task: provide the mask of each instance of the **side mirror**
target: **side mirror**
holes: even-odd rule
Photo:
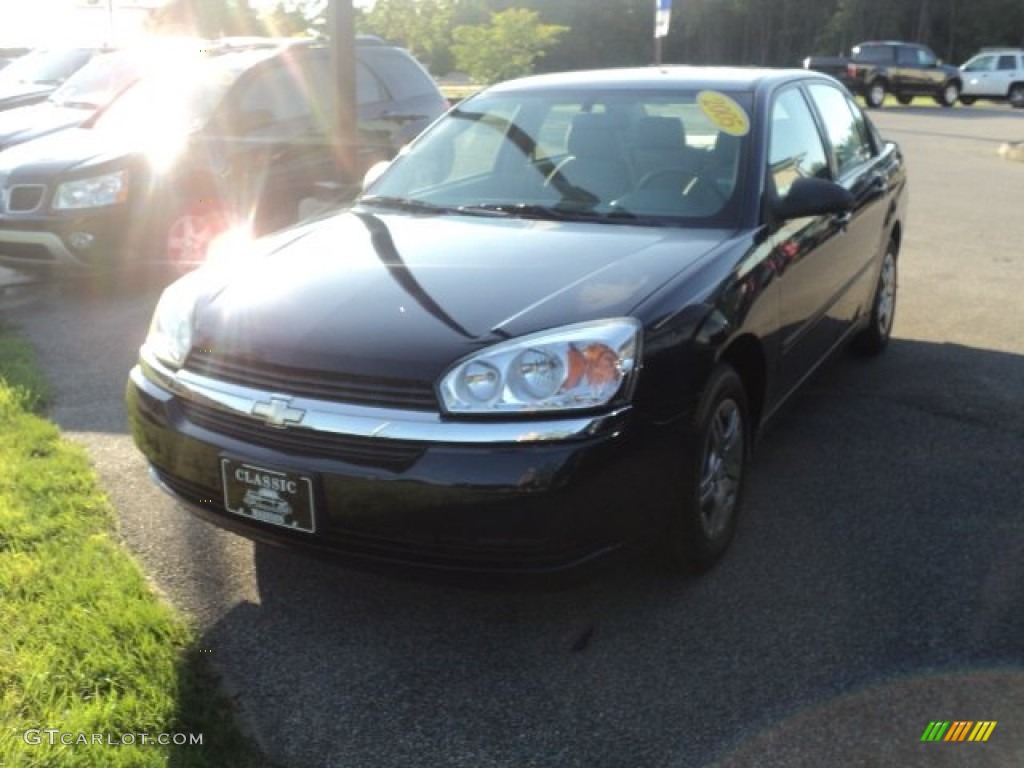
[[[391,160],[383,160],[375,163],[367,170],[363,178],[362,185],[362,191],[368,189],[387,169],[391,165]]]
[[[801,178],[794,181],[787,194],[772,205],[772,211],[776,218],[782,221],[803,217],[845,213],[853,209],[854,203],[853,195],[846,189],[833,181],[815,178]]]

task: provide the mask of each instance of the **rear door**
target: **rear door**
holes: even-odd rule
[[[327,132],[328,102],[321,97],[333,87],[328,76],[328,56],[298,51],[296,55],[276,56],[255,66],[241,77],[225,102],[212,127],[227,155],[227,177],[225,181],[235,207],[251,218],[258,232],[272,231],[297,220],[299,201],[314,195],[316,183],[339,178],[340,167],[334,156]]]

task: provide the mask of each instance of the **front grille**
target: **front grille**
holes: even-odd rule
[[[254,419],[190,402],[182,402],[183,415],[192,423],[204,429],[247,443],[293,455],[333,459],[356,465],[377,467],[393,472],[400,472],[411,466],[422,454],[423,448],[419,443],[386,439],[334,434],[297,427],[278,429],[269,427]]]
[[[9,243],[0,242],[0,255],[8,258],[28,261],[47,262],[51,262],[55,260],[55,256],[43,245],[32,243],[8,242]]]
[[[8,193],[7,200],[7,207],[9,212],[29,212],[33,211],[39,207],[42,201],[46,188],[42,185],[19,185],[11,188]]]
[[[194,349],[184,367],[191,372],[242,385],[290,395],[369,406],[428,411],[437,411],[437,402],[431,382],[297,369],[234,357],[226,357]]]

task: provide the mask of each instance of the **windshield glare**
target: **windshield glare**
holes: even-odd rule
[[[79,69],[88,61],[92,51],[88,49],[36,49],[18,58],[2,71],[0,76],[5,80],[39,84],[57,84],[62,82]]]
[[[184,134],[194,131],[204,126],[235,78],[232,73],[215,71],[198,64],[159,73],[142,79],[130,87],[112,103],[96,122],[95,129],[130,136]]]
[[[689,226],[721,226],[735,223],[748,131],[723,132],[700,106],[699,91],[586,91],[563,93],[550,92],[486,94],[467,100],[403,153],[381,177],[370,185],[363,199],[388,198],[448,208],[477,209],[481,207],[528,215],[531,208],[613,217],[677,220]],[[746,113],[749,127],[749,94],[729,94],[732,101]]]
[[[131,59],[121,54],[108,54],[95,59],[73,75],[50,97],[52,101],[64,105],[101,106],[119,91],[127,86],[136,76],[139,66]]]

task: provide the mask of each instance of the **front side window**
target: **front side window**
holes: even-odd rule
[[[971,60],[964,65],[963,70],[966,72],[984,72],[993,71],[997,59],[993,56],[979,56]]]
[[[824,146],[810,108],[801,92],[794,87],[778,95],[772,111],[772,120],[770,129],[769,176],[774,185],[776,194],[781,197],[786,196],[794,181],[800,178],[829,178],[830,174]]]
[[[870,133],[859,109],[838,89],[826,84],[814,84],[808,87],[813,100],[823,120],[837,172],[837,177],[841,178],[873,157],[876,152]]]

